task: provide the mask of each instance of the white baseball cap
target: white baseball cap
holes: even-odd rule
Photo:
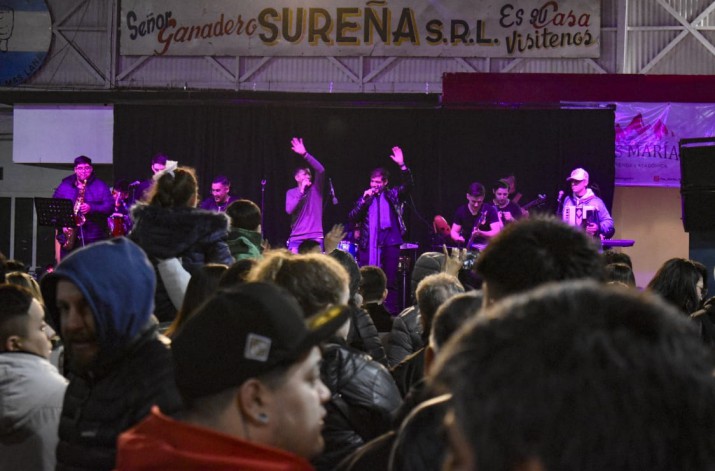
[[[572,171],[570,175],[567,179],[567,181],[575,180],[578,181],[588,180],[589,178],[589,174],[584,169],[580,168],[577,168]]]

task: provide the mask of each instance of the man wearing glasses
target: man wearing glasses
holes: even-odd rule
[[[58,231],[57,238],[56,257],[58,261],[73,250],[108,237],[107,217],[113,212],[114,201],[108,185],[96,177],[93,171],[92,162],[89,157],[83,155],[74,159],[74,173],[63,179],[53,194],[53,198],[62,198],[72,200],[76,226]]]

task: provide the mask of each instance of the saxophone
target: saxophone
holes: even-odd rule
[[[67,251],[72,250],[76,242],[78,228],[86,222],[86,217],[81,213],[80,208],[84,202],[87,180],[78,180],[78,194],[73,207],[74,219],[76,227],[70,227],[62,228],[65,236],[65,241],[62,245],[62,248]]]

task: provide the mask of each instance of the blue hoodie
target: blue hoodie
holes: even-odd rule
[[[156,278],[154,270],[143,250],[128,239],[122,237],[96,243],[75,251],[62,260],[54,272],[45,276],[41,281],[42,293],[48,309],[50,321],[55,329],[60,332],[60,316],[56,304],[56,292],[57,282],[62,278],[76,285],[88,303],[94,316],[97,337],[104,357],[128,346],[132,341],[146,326],[154,309],[154,295]]]

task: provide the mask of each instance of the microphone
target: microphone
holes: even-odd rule
[[[141,183],[142,182],[138,180],[133,182],[128,185],[130,187],[135,187],[140,185]]]
[[[564,191],[559,191],[557,199],[557,203],[561,204],[564,195]]]
[[[338,204],[338,200],[335,194],[335,192],[331,178],[328,178],[329,188],[330,190],[330,194],[332,198],[332,203],[333,205],[337,205]]]

